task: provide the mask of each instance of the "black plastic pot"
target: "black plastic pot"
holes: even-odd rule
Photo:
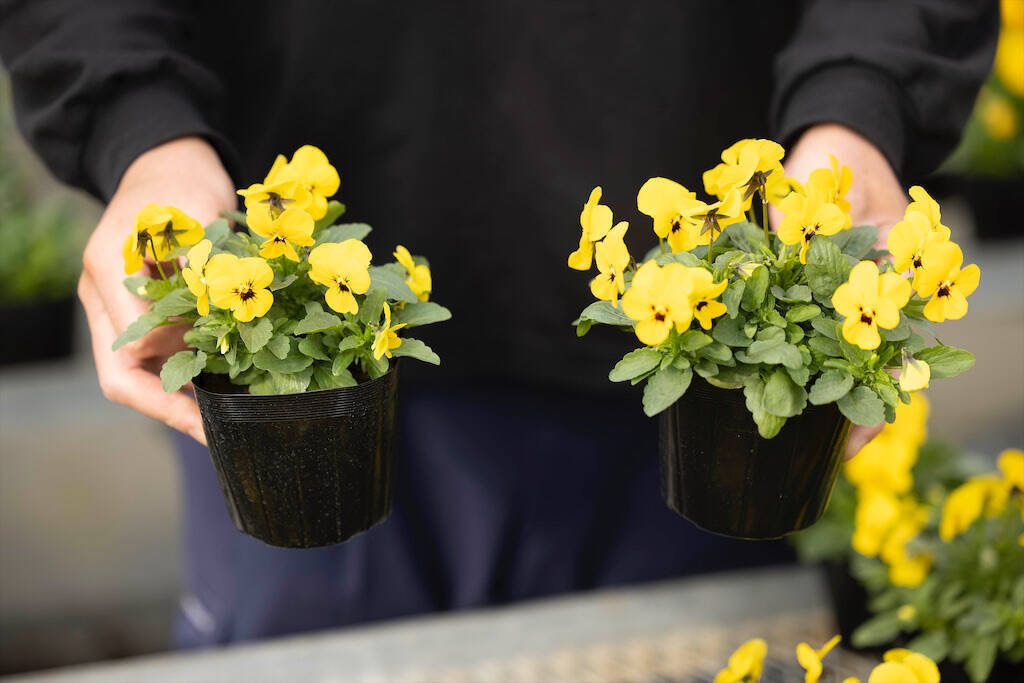
[[[874,650],[879,648],[855,648],[852,644],[852,633],[872,616],[868,606],[869,597],[864,587],[851,573],[849,562],[828,560],[822,564],[831,605],[845,648]]]
[[[74,312],[76,301],[72,296],[62,299],[30,301],[18,304],[0,306],[0,318],[9,322],[10,330],[25,330],[21,335],[15,331],[0,336],[0,365],[12,365],[22,363],[62,359],[70,356],[73,348]]]
[[[663,497],[671,508],[704,530],[727,536],[753,540],[778,538],[814,524],[826,509],[840,466],[850,426],[834,404],[807,407],[800,416],[790,418],[773,440],[762,439],[746,406],[743,391],[716,388],[696,376],[685,395],[662,414],[660,434],[661,485]]]
[[[382,377],[351,387],[284,395],[251,395],[247,393],[221,393],[220,377],[203,375],[193,381],[210,453],[231,515],[238,529],[271,545],[295,548],[310,548],[340,543],[386,519],[392,506],[392,474],[395,460],[398,367]]]

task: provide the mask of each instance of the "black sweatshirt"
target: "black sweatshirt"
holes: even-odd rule
[[[436,300],[452,308],[455,319],[421,334],[445,360],[430,376],[484,382],[519,381],[541,386],[606,386],[606,369],[636,341],[612,330],[596,330],[578,341],[569,322],[591,300],[587,274],[567,269],[566,258],[579,242],[578,213],[592,186],[600,185],[617,218],[632,221],[627,241],[636,256],[655,241],[649,219],[636,213],[635,193],[646,178],[663,174],[699,191],[701,173],[715,164],[722,149],[741,137],[771,136],[788,145],[808,124],[841,122],[873,140],[903,177],[917,177],[933,169],[954,146],[993,58],[998,28],[997,0],[820,0],[812,2],[505,0],[430,3],[106,0],[3,0],[0,4],[0,55],[11,73],[17,118],[26,138],[58,178],[108,200],[132,159],[163,141],[194,133],[212,141],[239,187],[260,181],[276,155],[310,142],[322,148],[339,170],[349,218],[374,225],[369,245],[379,263],[400,243],[432,260]]]

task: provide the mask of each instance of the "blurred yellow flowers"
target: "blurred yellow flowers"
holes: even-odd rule
[[[963,317],[968,310],[967,297],[976,290],[980,282],[980,268],[973,263],[962,269],[963,254],[959,246],[951,242],[941,242],[929,246],[925,249],[921,259],[922,265],[916,280],[918,293],[923,297],[932,297],[924,307],[924,314],[927,319],[936,322],[942,322],[947,319],[957,320]]]
[[[260,254],[263,258],[270,259],[277,258],[283,255],[290,260],[296,262],[301,261],[294,246],[312,246],[315,242],[312,236],[314,225],[313,219],[307,212],[297,208],[290,208],[284,210],[280,215],[272,220],[269,225],[251,226],[252,231],[258,235],[267,239],[262,245]]]
[[[219,308],[231,310],[235,318],[241,322],[248,322],[267,313],[275,298],[268,288],[274,279],[273,271],[265,260],[257,257],[239,258],[229,254],[218,254],[206,266],[210,301]]]
[[[372,347],[372,351],[374,359],[380,359],[383,355],[388,358],[392,358],[392,350],[399,347],[403,341],[397,336],[397,331],[405,326],[405,322],[391,327],[391,313],[390,306],[385,302],[383,305],[384,321],[383,325],[379,327],[376,333]]]
[[[405,281],[410,288],[420,301],[428,301],[432,289],[432,279],[429,266],[421,264],[416,264],[410,252],[403,245],[398,245],[393,253],[397,261],[405,268],[408,277]]]
[[[613,306],[617,306],[618,297],[625,289],[625,271],[631,260],[623,239],[628,226],[627,222],[619,222],[596,246],[596,263],[599,273],[591,282],[591,292],[597,299],[610,301]]]
[[[568,264],[570,268],[585,271],[590,269],[592,262],[594,250],[594,244],[602,239],[612,228],[612,210],[607,206],[598,204],[603,190],[598,186],[593,189],[588,200],[583,207],[580,217],[580,223],[582,231],[578,249],[569,255]]]
[[[837,288],[831,300],[837,312],[846,317],[842,327],[842,334],[848,342],[866,350],[874,350],[882,342],[877,328],[893,329],[900,321],[900,311],[907,303],[911,295],[911,284],[896,273],[879,274],[877,265],[871,261],[861,261],[851,270],[848,281]]]
[[[995,517],[1003,513],[1013,491],[1024,491],[1024,451],[1017,449],[1008,449],[1001,454],[998,461],[1000,475],[991,474],[974,477],[952,491],[947,498],[943,507],[939,530],[942,540],[949,541],[968,530],[975,521],[983,514],[987,517]]]
[[[197,298],[197,312],[201,315],[207,315],[209,311],[208,286],[205,276],[205,271],[212,247],[212,242],[207,239],[203,239],[189,250],[187,255],[188,261],[188,266],[182,269],[182,275],[189,289]]]
[[[823,670],[822,660],[835,645],[839,643],[841,637],[836,635],[824,644],[821,648],[816,650],[806,643],[802,642],[798,644],[796,650],[797,658],[800,664],[805,670],[805,683],[817,683]]]
[[[763,664],[767,649],[767,643],[762,639],[756,638],[748,641],[739,647],[730,657],[726,668],[717,673],[713,683],[739,683],[744,680],[753,683],[759,681],[763,671]]]
[[[318,284],[327,287],[325,298],[329,307],[339,313],[356,313],[359,308],[353,294],[363,294],[370,288],[371,280],[368,270],[372,258],[369,250],[363,242],[355,239],[349,239],[339,243],[327,243],[319,245],[310,252],[308,258],[311,268],[309,272],[309,278]]]

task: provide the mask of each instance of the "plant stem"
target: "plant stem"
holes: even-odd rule
[[[760,193],[762,205],[762,214],[763,228],[766,246],[771,250],[770,231],[768,221],[767,201],[766,201],[763,188]]]
[[[665,254],[666,253],[665,244],[665,239],[663,238],[659,238],[659,243],[661,254]]]
[[[169,281],[161,266],[160,261],[155,251],[155,245],[152,239],[150,239],[149,244],[151,251],[153,255],[154,261],[158,271],[161,277],[164,281]]]

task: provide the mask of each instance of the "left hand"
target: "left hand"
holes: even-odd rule
[[[819,124],[806,130],[787,154],[784,165],[786,175],[802,182],[806,181],[811,171],[817,168],[830,167],[829,153],[834,155],[841,165],[849,166],[853,174],[852,186],[845,197],[850,201],[852,225],[876,225],[879,229],[879,240],[876,246],[880,249],[886,249],[888,235],[893,226],[902,219],[908,202],[904,191],[892,168],[880,150],[871,142],[850,128],[837,124]],[[882,431],[883,423],[873,427],[853,426],[847,443],[846,458],[851,458],[865,445]],[[771,222],[777,226],[782,217],[775,207],[771,207]]]

